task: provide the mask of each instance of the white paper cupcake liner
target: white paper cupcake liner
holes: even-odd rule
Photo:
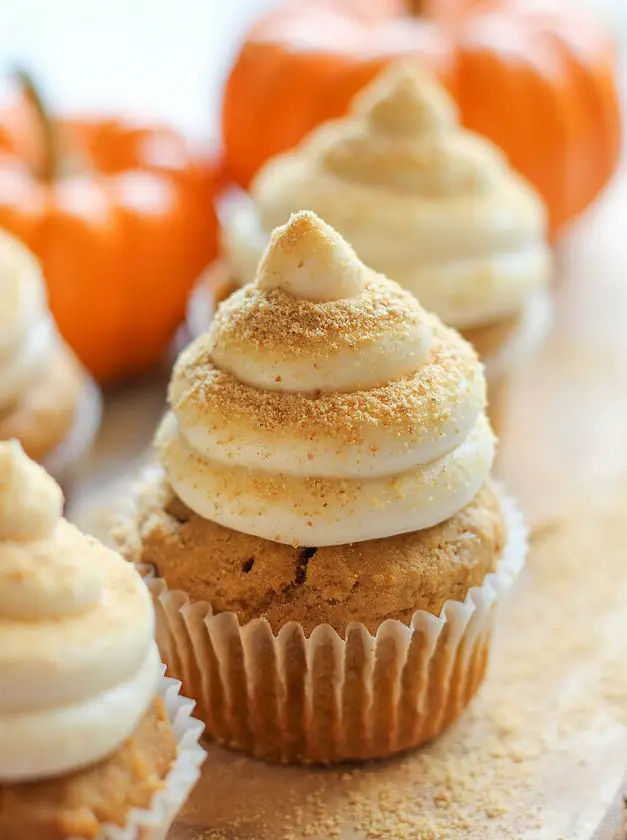
[[[188,303],[186,317],[186,323],[187,331],[192,340],[207,331],[217,308],[215,290],[224,287],[228,287],[230,280],[230,275],[223,260],[215,260],[202,275],[191,294]],[[233,280],[232,285],[234,291],[237,286]]]
[[[198,744],[204,728],[202,723],[191,716],[195,703],[179,694],[181,684],[176,680],[162,676],[159,686],[159,694],[175,736],[177,745],[177,757],[165,780],[164,787],[155,794],[149,809],[133,809],[129,814],[126,825],[122,828],[111,824],[104,824],[96,840],[165,840],[171,825],[200,776],[200,768],[206,756],[205,750]]]
[[[187,328],[192,339],[196,338],[208,329],[215,312],[216,306],[215,290],[231,285],[233,291],[244,282],[238,278],[252,275],[269,241],[269,236],[260,229],[254,204],[249,194],[240,188],[232,186],[221,195],[217,205],[217,210],[220,227],[223,253],[235,252],[235,247],[231,239],[233,234],[246,251],[244,258],[247,271],[240,265],[234,264],[229,267],[224,259],[216,259],[202,275],[191,295],[188,304],[186,322]]]
[[[530,358],[541,345],[548,335],[554,323],[555,313],[554,303],[549,289],[545,287],[539,290],[532,296],[524,308],[520,325],[508,341],[502,345],[496,353],[487,358],[483,359],[488,385],[502,377],[510,375],[520,365]]]
[[[526,530],[515,503],[499,488],[508,537],[496,571],[487,575],[482,585],[470,589],[463,602],[447,600],[438,616],[418,609],[409,625],[388,618],[373,636],[361,622],[349,623],[344,639],[328,625],[317,626],[308,638],[298,622],[288,623],[275,636],[266,619],[254,619],[241,627],[235,612],[214,613],[208,602],[191,602],[185,591],[173,590],[149,568],[140,567],[154,600],[157,618],[157,641],[170,673],[182,681],[185,692],[196,699],[198,716],[205,722],[207,733],[217,741],[257,757],[280,762],[324,763],[384,757],[417,745],[438,734],[462,712],[481,683],[486,665],[496,605],[523,567],[527,548]]]
[[[43,466],[64,488],[71,483],[81,459],[85,456],[92,444],[98,431],[102,415],[102,398],[100,390],[93,379],[85,375],[85,383],[77,407],[74,422],[68,434],[60,445],[46,457]]]

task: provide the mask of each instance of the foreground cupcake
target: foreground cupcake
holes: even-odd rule
[[[390,67],[356,98],[349,116],[316,129],[301,146],[266,163],[252,184],[250,202],[241,196],[223,208],[223,263],[213,268],[207,281],[213,288],[225,289],[225,277],[245,282],[251,281],[272,229],[297,210],[312,209],[341,233],[367,265],[386,274],[415,295],[424,307],[465,334],[487,364],[488,382],[496,388],[500,378],[521,357],[527,356],[545,330],[549,311],[546,290],[550,269],[544,206],[531,186],[510,169],[501,152],[490,142],[460,128],[456,106],[442,87],[417,68],[403,64]],[[208,315],[192,311],[202,324]]]
[[[303,211],[274,233],[254,281],[223,303],[208,333],[194,342],[178,359],[169,388],[170,410],[156,438],[164,473],[148,477],[139,494],[135,519],[121,530],[126,556],[150,569],[149,582],[157,603],[158,639],[168,665],[196,700],[211,736],[266,759],[328,762],[388,755],[433,737],[461,713],[483,678],[496,600],[522,564],[525,543],[514,507],[489,480],[495,441],[485,414],[485,384],[481,366],[469,344],[426,312],[409,293],[363,265],[341,237],[313,214]]]
[[[96,433],[100,418],[100,398],[98,390],[79,363],[70,349],[59,336],[47,306],[44,282],[36,259],[15,239],[0,230],[0,439],[18,438],[30,457],[44,464],[55,477],[65,480],[71,467],[85,452]]]
[[[154,617],[151,602],[139,575],[121,557],[83,534],[61,517],[63,497],[57,483],[13,441],[0,443],[0,788],[0,837],[4,840],[92,840],[155,840],[162,837],[195,781],[204,754],[197,741],[203,726],[189,717],[193,703],[179,697],[177,683],[163,678],[159,655],[153,639]]]

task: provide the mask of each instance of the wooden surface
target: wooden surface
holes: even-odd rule
[[[172,840],[246,840],[341,837],[345,840],[509,840],[580,840],[622,838],[622,784],[627,764],[627,675],[625,667],[627,564],[617,540],[624,531],[622,507],[565,519],[537,534],[530,567],[509,602],[487,684],[457,725],[425,749],[391,761],[329,771],[267,766],[212,746],[202,781],[172,834]]]
[[[539,363],[522,372],[511,397],[509,429],[502,439],[499,470],[520,500],[536,533],[529,567],[504,613],[487,683],[462,721],[430,747],[402,758],[357,769],[318,771],[266,766],[212,746],[202,779],[170,840],[300,840],[305,837],[353,840],[469,840],[474,837],[525,840],[624,840],[623,803],[627,765],[627,551],[627,233],[627,179],[623,173],[595,211],[574,228],[558,249],[557,322]],[[162,409],[163,379],[139,390],[132,389],[110,401],[102,440],[80,485],[70,513],[90,530],[99,530],[93,513],[137,462]]]

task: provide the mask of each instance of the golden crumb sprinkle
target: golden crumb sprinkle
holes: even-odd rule
[[[419,440],[422,432],[446,421],[452,410],[467,398],[468,390],[482,374],[475,352],[457,333],[439,325],[436,318],[431,318],[434,334],[430,358],[415,374],[366,391],[320,393],[314,394],[267,391],[243,384],[230,374],[218,370],[211,361],[211,338],[204,337],[192,345],[179,359],[170,385],[169,400],[175,413],[188,412],[205,425],[211,427],[239,421],[262,432],[294,434],[312,441],[320,437],[335,439],[347,444],[360,442],[368,429],[387,429],[392,434],[407,435]]]
[[[245,286],[232,295],[219,309],[211,331],[201,339],[210,351],[217,345],[247,346],[256,351],[279,353],[286,358],[313,355],[331,356],[344,349],[370,344],[381,339],[387,333],[404,325],[407,330],[421,326],[429,317],[410,294],[373,273],[363,293],[353,298],[319,302],[300,299],[288,294],[281,289],[263,290],[254,285]]]

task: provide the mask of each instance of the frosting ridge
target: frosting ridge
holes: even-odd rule
[[[424,528],[444,520],[469,502],[488,476],[495,442],[485,416],[485,384],[482,369],[471,347],[424,310],[408,292],[367,268],[332,229],[310,212],[300,212],[274,233],[261,264],[257,281],[232,295],[220,308],[208,333],[196,340],[178,357],[169,388],[170,413],[165,418],[155,440],[166,472],[177,494],[196,512],[223,525],[280,542],[320,546],[371,539]],[[300,273],[307,264],[313,266],[301,283]]]
[[[2,303],[0,310],[0,409],[9,407],[19,400],[41,373],[41,367],[56,339],[56,334],[53,322],[47,308],[44,282],[37,262],[24,246],[5,232],[0,231],[0,299]]]

